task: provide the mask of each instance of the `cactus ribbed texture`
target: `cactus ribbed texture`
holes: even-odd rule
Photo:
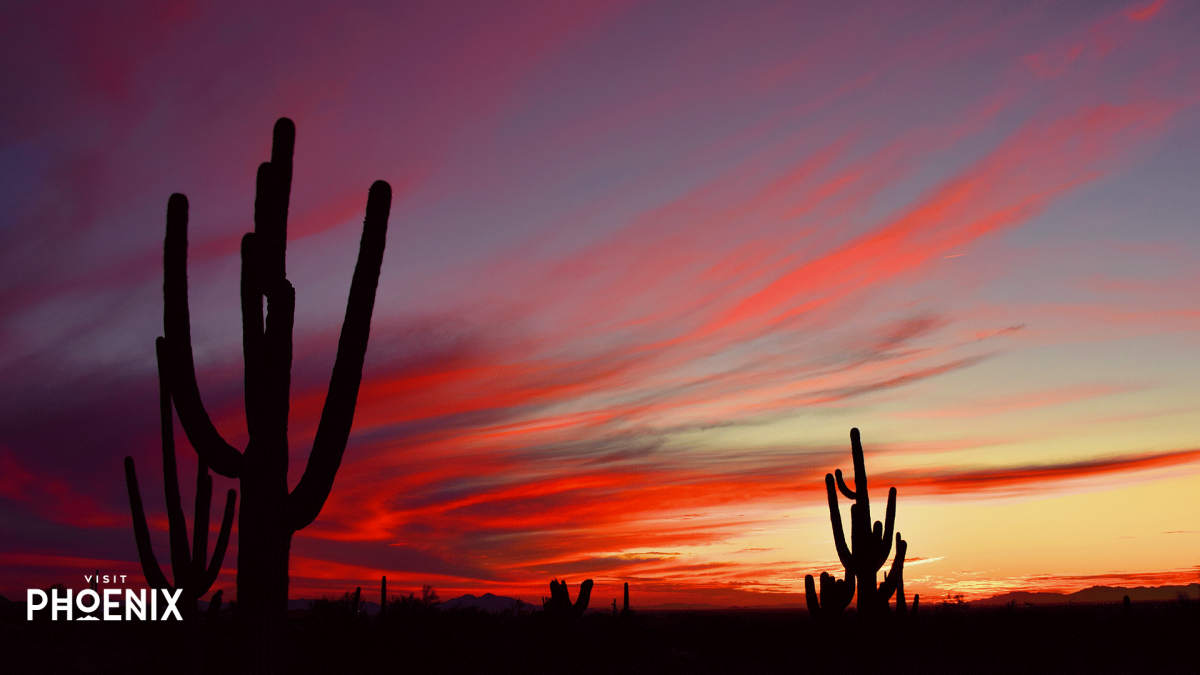
[[[152,589],[183,590],[178,604],[185,619],[198,615],[198,599],[208,592],[219,573],[227,547],[233,520],[236,498],[236,490],[228,490],[225,510],[211,562],[206,560],[213,481],[203,460],[198,461],[192,548],[190,553],[178,479],[169,385],[165,376],[163,353],[163,338],[155,340],[159,375],[159,396],[164,482],[169,527],[171,564],[175,584],[168,582],[158,563],[154,553],[136,475],[134,459],[127,456],[124,461],[126,481],[139,557],[146,581]]]
[[[857,591],[857,609],[860,620],[871,621],[885,617],[888,612],[888,600],[902,585],[903,564],[908,544],[896,533],[897,553],[883,583],[876,587],[877,574],[890,554],[894,527],[896,504],[896,488],[890,488],[884,524],[876,520],[872,528],[867,477],[859,430],[853,427],[851,437],[855,487],[852,491],[845,482],[840,469],[825,477],[832,529],[839,558],[848,576],[855,576],[849,592]],[[851,546],[847,547],[838,504],[838,491],[854,502],[851,506]],[[834,582],[830,587],[835,606],[847,594],[845,589],[838,590]],[[823,574],[822,583],[822,596],[826,583]],[[806,590],[810,584],[806,578]]]
[[[270,161],[259,166],[254,212],[255,230],[243,237],[241,247],[241,308],[243,332],[245,410],[249,442],[242,453],[221,438],[203,405],[195,375],[188,304],[187,259],[188,200],[182,193],[169,198],[164,249],[164,353],[171,396],[186,434],[203,462],[220,475],[240,479],[242,504],[239,517],[237,606],[259,637],[248,642],[261,660],[273,648],[261,646],[262,639],[271,640],[272,626],[280,626],[287,607],[289,550],[293,533],[314,521],[330,492],[346,446],[357,401],[384,247],[392,192],[387,182],[376,181],[369,190],[363,231],[329,387],[304,474],[293,491],[288,491],[288,421],[295,291],[286,277],[285,257],[295,129],[290,119],[282,118],[275,125]]]
[[[580,618],[588,607],[594,580],[588,579],[582,583],[578,597],[574,603],[570,600],[567,582],[555,579],[550,582],[551,598],[542,597],[543,608],[547,615],[565,618]]]

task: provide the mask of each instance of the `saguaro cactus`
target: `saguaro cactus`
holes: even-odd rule
[[[569,618],[578,618],[583,615],[590,601],[590,596],[593,586],[593,580],[587,579],[581,585],[580,591],[576,601],[572,603],[569,596],[569,591],[565,580],[560,582],[556,578],[550,582],[551,595],[549,599],[542,597],[543,608],[548,615]]]
[[[203,405],[196,380],[191,340],[187,282],[187,237],[188,201],[182,193],[169,198],[164,249],[164,354],[171,396],[186,434],[203,462],[220,475],[240,479],[242,502],[239,518],[238,572],[238,607],[253,625],[277,625],[286,612],[289,552],[293,533],[314,521],[328,497],[350,433],[361,378],[385,242],[392,190],[386,182],[376,181],[369,190],[363,232],[328,392],[305,472],[294,490],[288,493],[288,416],[295,292],[286,277],[285,254],[295,126],[284,117],[275,124],[271,160],[258,167],[254,231],[242,237],[241,296],[246,424],[250,442],[241,453],[220,436]]]
[[[838,579],[823,571],[820,576],[820,593],[818,597],[812,574],[805,576],[805,592],[806,602],[811,616],[818,621],[830,621],[839,617],[852,600],[855,592],[855,576],[847,572],[845,579]]]
[[[218,590],[212,596],[208,607],[206,611],[206,614],[209,619],[215,620],[219,618],[223,600],[223,590]]]
[[[182,508],[177,472],[173,420],[168,386],[164,373],[162,338],[156,341],[159,375],[159,396],[164,482],[170,537],[170,552],[174,584],[168,582],[158,563],[151,544],[149,530],[138,485],[133,457],[127,456],[124,461],[126,480],[138,553],[145,578],[152,589],[182,590],[179,606],[185,619],[198,615],[198,599],[208,592],[219,573],[227,547],[234,515],[236,490],[228,490],[225,510],[211,562],[207,562],[207,546],[213,481],[203,460],[198,461],[192,548],[189,553],[187,529]]]
[[[876,575],[890,555],[896,508],[896,488],[890,488],[884,524],[876,521],[872,528],[867,477],[859,430],[853,427],[851,435],[855,490],[851,490],[846,484],[840,469],[825,477],[831,522],[838,555],[848,575],[854,575],[857,588],[857,607],[859,616],[864,620],[871,620],[887,613],[887,601],[902,582],[902,573],[906,544],[897,532],[897,554],[883,584],[876,586]],[[838,491],[855,503],[851,505],[851,548],[846,543],[837,496]]]

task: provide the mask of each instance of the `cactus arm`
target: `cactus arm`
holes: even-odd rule
[[[845,568],[849,570],[853,570],[853,559],[849,547],[847,546],[835,489],[833,476],[826,474],[826,484],[830,516],[835,544],[839,558]]]
[[[191,562],[192,578],[200,584],[206,575],[208,535],[213,482],[206,466],[200,460],[197,467],[197,483],[195,499],[195,509],[193,519],[193,542],[191,552]]]
[[[851,500],[857,500],[857,495],[851,490],[850,490],[844,481],[842,471],[838,468],[835,472],[837,486],[844,496]]]
[[[907,542],[902,539],[900,533],[896,533],[896,554],[889,572],[885,576],[884,581],[879,586],[879,601],[884,604],[903,585],[902,577],[907,548]]]
[[[156,353],[159,372],[159,394],[164,488],[168,519],[171,563],[176,586],[188,589],[192,568],[192,561],[189,556],[189,551],[186,521],[182,508],[174,441],[173,420],[168,382],[165,372],[165,361],[164,357],[165,345],[163,339],[157,339],[156,344]]]
[[[153,550],[149,531],[137,481],[133,457],[126,456],[124,464],[126,480],[132,515],[134,531],[139,557],[145,578],[150,587],[156,589],[161,588],[174,590],[168,582],[159,565]]]
[[[805,597],[809,613],[814,617],[819,617],[821,613],[821,609],[814,582],[814,577],[810,574],[805,576]]]
[[[219,474],[233,478],[239,477],[242,469],[242,455],[221,437],[203,406],[196,380],[193,352],[191,342],[187,279],[187,236],[188,202],[184,195],[176,193],[169,198],[164,249],[164,332],[166,343],[166,369],[170,374],[170,390],[181,425],[199,456]]]
[[[271,158],[270,162],[260,165],[255,202],[255,231],[259,238],[263,282],[277,281],[286,278],[286,254],[287,222],[292,176],[295,135],[295,125],[289,118],[280,118],[274,126]]]
[[[576,601],[573,606],[577,616],[582,616],[586,610],[590,602],[590,596],[594,585],[592,579],[587,579],[581,585],[580,591]]]
[[[891,552],[891,544],[893,535],[896,510],[896,502],[897,492],[895,487],[889,488],[889,494],[885,518],[885,524],[880,541],[881,547],[878,565],[881,567]]]
[[[856,498],[860,504],[865,504],[869,506],[869,502],[867,484],[867,475],[865,469],[864,455],[858,428],[851,428],[852,453],[854,469],[855,487]]]
[[[227,493],[227,498],[221,526],[217,540],[214,546],[212,559],[201,583],[202,590],[197,591],[201,596],[209,590],[219,574],[230,537],[235,510],[236,496],[236,490],[230,489]]]
[[[336,358],[324,407],[304,474],[287,500],[291,526],[298,530],[310,524],[320,512],[330,491],[347,443],[352,424],[369,336],[371,319],[386,240],[387,223],[391,204],[391,188],[385,181],[376,181],[370,188],[358,260],[353,276]]]

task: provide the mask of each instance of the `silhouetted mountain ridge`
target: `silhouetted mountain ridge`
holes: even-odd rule
[[[472,594],[468,594],[442,602],[438,605],[442,609],[453,609],[475,607],[488,612],[499,613],[514,607],[518,600],[505,596],[497,596],[489,592],[479,597]],[[532,608],[529,603],[525,603],[526,608]]]
[[[1191,599],[1200,599],[1200,584],[1194,583],[1184,586],[1136,587],[1132,588],[1101,586],[1095,586],[1068,594],[1045,592],[1033,592],[1017,591],[994,596],[971,602],[980,605],[1001,605],[1013,602],[1020,604],[1028,603],[1033,605],[1079,603],[1122,602],[1125,595],[1129,596],[1132,602],[1169,601],[1177,599],[1180,593],[1186,593]]]
[[[1095,586],[1068,594],[1044,592],[1015,591],[972,601],[971,604],[986,606],[1007,604],[1014,601],[1018,604],[1047,605],[1073,603],[1088,603],[1121,602],[1126,594],[1133,602],[1174,601],[1182,591],[1194,600],[1200,600],[1200,582],[1184,586],[1174,585],[1151,587],[1138,586],[1133,588],[1102,586]],[[515,598],[495,595],[489,592],[481,596],[469,594],[441,602],[439,608],[444,609],[475,607],[488,612],[499,613],[512,608],[516,602]],[[801,609],[804,604],[792,603],[765,605],[730,606],[707,603],[684,603],[675,602],[640,607],[636,609],[652,611],[703,610],[736,610]],[[307,610],[314,599],[291,599],[288,603],[288,610]],[[363,612],[368,615],[379,614],[379,604],[364,600],[361,604]],[[589,608],[589,613],[612,611],[607,607]],[[526,607],[537,610],[541,609],[539,605],[525,603]],[[201,611],[207,607],[207,600],[200,600]]]

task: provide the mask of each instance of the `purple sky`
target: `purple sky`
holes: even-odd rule
[[[286,115],[297,124],[288,267],[297,295],[290,482],[300,477],[333,358],[369,184],[384,178],[396,193],[355,429],[329,503],[292,546],[293,596],[333,593],[386,575],[400,591],[432,583],[444,597],[487,591],[536,598],[551,576],[595,579],[602,602],[628,580],[643,599],[738,603],[795,601],[805,574],[837,569],[822,486],[825,472],[850,466],[848,429],[861,428],[874,486],[899,488],[898,528],[909,542],[908,585],[923,593],[987,594],[1015,588],[1074,590],[1095,583],[1191,583],[1200,550],[1200,333],[1200,64],[1200,2],[906,3],[343,3],[325,10],[259,3],[7,3],[1,11],[0,203],[0,558],[9,597],[102,567],[140,575],[120,462],[134,455],[160,553],[167,557],[152,343],[161,330],[161,250],[167,196],[189,196],[191,310],[200,386],[215,423],[237,445],[244,445],[237,245],[252,223],[255,168],[269,157],[271,124]],[[186,505],[195,456],[177,428]],[[232,593],[235,553],[218,583]]]

